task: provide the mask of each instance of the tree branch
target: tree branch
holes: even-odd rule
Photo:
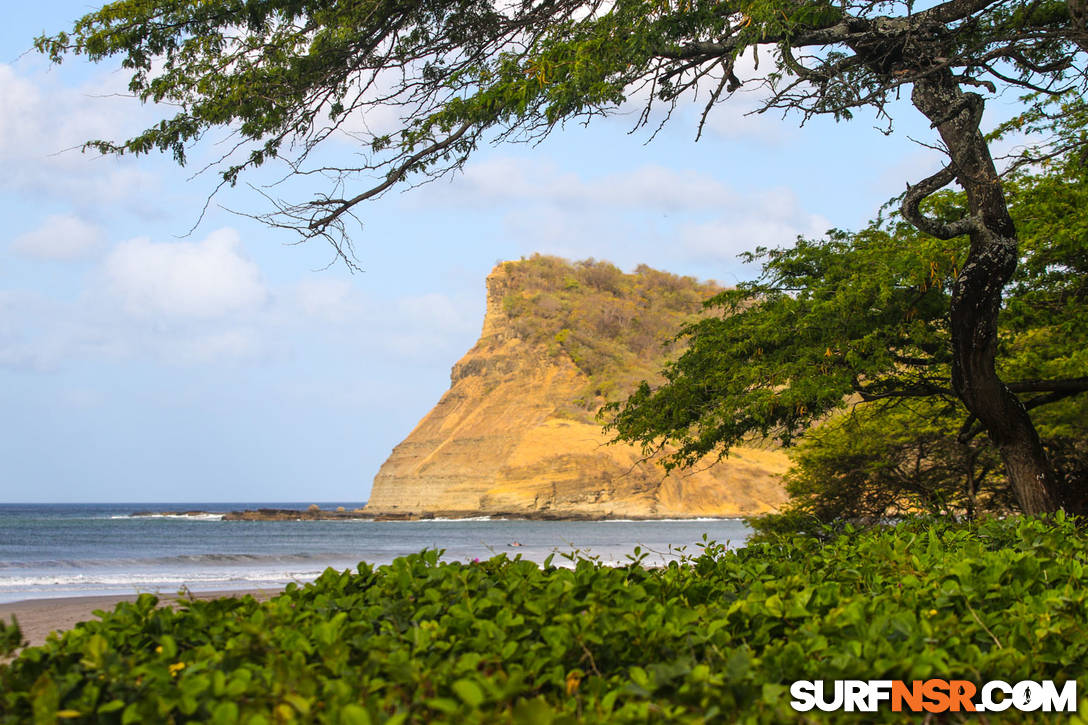
[[[361,202],[380,194],[404,178],[412,167],[431,156],[447,149],[462,137],[472,126],[471,122],[466,122],[451,135],[413,154],[388,172],[385,181],[350,199],[326,199],[309,202],[313,206],[336,206],[333,211],[323,216],[314,219],[307,225],[314,234],[320,234],[351,208]]]
[[[1088,392],[1088,377],[1066,379],[1046,380],[1029,380],[1012,382],[1007,384],[1008,388],[1015,393],[1032,392],[1046,392],[1046,394],[1034,397],[1024,402],[1025,408],[1029,410],[1062,400],[1084,392]],[[956,438],[964,445],[981,433],[985,432],[985,427],[977,423],[974,415],[968,415]]]
[[[1045,380],[1036,379],[1011,382],[1006,385],[1014,393],[1035,392],[1042,392],[1063,393],[1072,395],[1088,391],[1088,377]]]
[[[951,166],[946,166],[938,172],[914,185],[908,185],[900,209],[905,219],[927,234],[942,240],[951,239],[968,233],[978,227],[979,221],[973,217],[969,216],[948,224],[927,216],[919,210],[919,206],[924,199],[955,180],[956,176]]]

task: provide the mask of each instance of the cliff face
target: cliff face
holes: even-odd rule
[[[642,268],[634,275],[625,275],[609,265],[588,263],[573,266],[555,258],[538,257],[499,265],[487,279],[487,310],[480,340],[451,370],[451,388],[394,451],[377,474],[366,512],[376,514],[425,514],[463,516],[501,513],[556,516],[673,517],[745,515],[771,511],[786,499],[778,479],[787,467],[786,457],[778,451],[737,448],[723,462],[669,475],[630,445],[605,445],[608,437],[592,417],[607,395],[614,398],[629,391],[634,381],[653,377],[665,358],[659,344],[646,344],[660,328],[672,330],[681,318],[690,319],[712,287]]]

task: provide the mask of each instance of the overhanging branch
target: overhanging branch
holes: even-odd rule
[[[315,234],[320,234],[354,206],[383,192],[403,179],[414,166],[446,150],[460,139],[472,126],[471,122],[466,122],[450,135],[441,141],[436,142],[413,154],[390,170],[383,182],[349,199],[323,199],[310,202],[310,206],[333,206],[333,211],[315,218],[308,224],[309,230]]]

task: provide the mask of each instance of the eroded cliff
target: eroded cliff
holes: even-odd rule
[[[669,352],[661,346],[683,321],[691,319],[715,287],[643,267],[628,275],[605,263],[569,263],[553,257],[540,257],[501,264],[487,277],[487,309],[480,341],[452,368],[450,389],[390,456],[377,474],[366,512],[375,514],[461,516],[500,514],[624,517],[679,517],[744,515],[771,511],[786,499],[779,478],[789,463],[780,451],[738,447],[723,461],[668,475],[632,445],[611,445],[593,416],[605,401],[626,395],[640,379],[653,380]]]

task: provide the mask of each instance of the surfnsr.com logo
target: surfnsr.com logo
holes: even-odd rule
[[[979,687],[970,681],[958,680],[928,679],[908,682],[896,680],[872,680],[796,681],[790,686],[791,706],[795,711],[806,712],[816,709],[823,711],[876,712],[888,704],[893,712],[937,713],[948,712],[1001,712],[1011,708],[1027,712],[1076,712],[1076,680],[1067,681],[1060,688],[1052,681],[1021,681],[1013,684],[998,680],[989,681]]]

